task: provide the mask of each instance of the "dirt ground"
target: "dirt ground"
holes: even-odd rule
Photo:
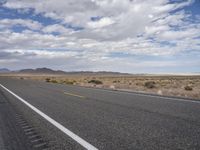
[[[18,78],[24,80],[28,79],[54,83],[57,84],[67,84],[85,86],[89,87],[108,88],[116,90],[136,91],[143,92],[152,93],[161,95],[172,96],[176,96],[189,98],[196,99],[200,100],[200,75],[192,76],[186,76],[164,75],[160,76],[156,75],[143,75],[139,76],[133,75],[122,76],[118,75],[110,75],[112,76],[104,75],[63,75],[35,75],[25,74],[21,75],[15,74],[16,75],[11,74],[13,75],[6,75],[11,77]]]

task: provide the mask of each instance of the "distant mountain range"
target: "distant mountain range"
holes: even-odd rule
[[[53,70],[48,68],[44,68],[28,69],[24,69],[16,71],[10,71],[9,69],[4,68],[0,69],[0,73],[11,73],[28,74],[53,74],[58,75],[56,74],[61,75],[131,75],[127,73],[113,72],[101,71],[97,72],[89,71],[75,71],[67,72],[60,70]]]
[[[6,68],[0,68],[0,73],[6,73],[10,72],[10,70]]]
[[[38,68],[34,69],[23,69],[16,72],[20,73],[35,74],[65,74],[66,72],[58,70],[54,70],[47,68]]]
[[[156,74],[150,74],[146,73],[134,74],[124,73],[108,71],[96,71],[98,72],[90,71],[68,71],[70,72],[59,70],[54,70],[49,68],[45,68],[46,67],[42,68],[30,69],[25,69],[14,71],[12,71],[6,68],[0,68],[0,73],[3,74],[7,73],[20,74],[41,74],[46,75],[44,74],[57,75],[108,75],[110,76],[117,75],[121,76],[120,75],[126,76],[131,75],[138,75],[142,76],[149,75],[200,75],[200,72],[192,73],[172,73],[164,74],[160,73]]]

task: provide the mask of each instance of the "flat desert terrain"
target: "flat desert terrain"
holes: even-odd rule
[[[193,75],[188,76],[184,75],[76,75],[46,75],[42,74],[38,75],[28,74],[5,74],[2,76],[9,76],[13,78],[18,78],[22,80],[36,80],[57,84],[66,84],[83,86],[110,89],[116,90],[135,91],[162,95],[169,96],[175,96],[195,99],[199,99],[200,101],[200,75]]]

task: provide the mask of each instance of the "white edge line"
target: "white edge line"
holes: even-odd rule
[[[156,95],[154,96],[155,95],[151,95],[145,94],[147,95],[143,94],[141,94],[133,93],[136,95],[150,97],[161,98],[170,100],[175,101],[179,101],[193,103],[200,103],[200,101],[196,100],[197,101],[193,100],[188,100],[190,99],[187,100],[179,98],[173,98],[162,96],[157,95],[159,96]]]
[[[117,92],[124,93],[128,94],[141,96],[148,97],[161,98],[170,100],[175,101],[179,101],[192,103],[196,103],[200,104],[200,101],[196,100],[189,100],[188,98],[188,100],[180,98],[176,98],[163,96],[156,95],[152,95],[149,93],[145,93],[147,94],[133,92],[125,91],[112,91],[108,90],[106,91],[113,92]]]
[[[104,91],[112,93],[116,93],[116,92],[124,94],[135,95],[147,97],[161,98],[166,99],[173,101],[179,101],[192,103],[196,103],[200,104],[200,100],[196,99],[198,100],[194,100],[188,99],[189,100],[185,99],[181,98],[182,97],[176,97],[178,98],[174,97],[167,97],[167,95],[163,95],[163,96],[158,95],[154,94],[156,95],[150,95],[155,93],[143,93],[135,91],[129,91],[117,89],[115,90],[107,89],[95,88],[80,86],[79,87],[89,88],[97,90]],[[74,86],[76,85],[71,85]]]
[[[66,128],[62,125],[44,113],[26,101],[22,98],[17,95],[5,87],[1,84],[0,85],[0,86],[14,96],[19,100],[22,102],[34,111],[45,119],[60,130],[70,137],[85,148],[89,150],[98,150],[98,149],[83,139],[77,135],[73,133],[73,132]]]

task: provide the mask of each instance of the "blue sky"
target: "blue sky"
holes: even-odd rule
[[[49,67],[53,69],[60,69],[68,71],[111,71],[135,73],[191,73],[200,72],[200,0],[143,0],[145,1],[135,0],[131,1],[127,0],[67,0],[51,0],[47,1],[43,0],[0,0],[0,68],[7,68],[15,70],[26,68]]]

